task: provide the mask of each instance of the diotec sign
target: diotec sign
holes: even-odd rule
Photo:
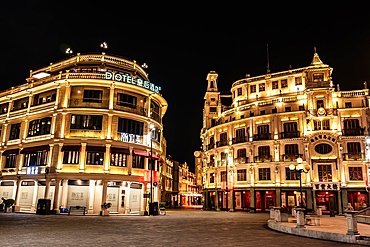
[[[124,82],[142,87],[148,89],[157,93],[161,90],[161,87],[154,85],[154,84],[147,81],[145,81],[140,78],[136,78],[132,76],[125,74],[115,73],[109,72],[105,72],[105,79],[108,80],[114,80],[120,82]]]

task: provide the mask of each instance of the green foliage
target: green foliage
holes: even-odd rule
[[[165,208],[166,206],[166,202],[159,202],[159,208]]]

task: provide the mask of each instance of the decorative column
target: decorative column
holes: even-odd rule
[[[38,185],[38,180],[34,180],[33,196],[31,206],[31,211],[36,211],[37,207],[37,201]]]
[[[55,178],[55,188],[53,202],[53,210],[56,214],[60,213],[58,209],[59,209],[59,195],[61,179],[57,178],[56,180]]]
[[[79,168],[79,172],[84,172],[85,168],[86,158],[86,143],[81,143],[80,161]]]
[[[49,199],[49,195],[50,189],[51,180],[50,178],[46,178],[46,182],[44,194],[44,198],[47,199]],[[46,175],[44,176],[46,177]]]
[[[111,144],[106,144],[106,150],[104,156],[104,173],[109,173],[110,163],[110,150]]]
[[[61,205],[64,209],[65,208],[69,205],[67,205],[68,193],[68,179],[63,179],[62,186],[62,192]]]
[[[358,233],[357,222],[356,213],[358,213],[358,211],[345,211],[346,218],[347,224],[347,235],[360,235],[359,231]]]
[[[96,187],[96,180],[89,180],[89,201],[87,207],[88,205],[88,214],[93,214],[94,212],[94,194],[96,189],[95,185]],[[102,203],[105,202],[104,200]]]
[[[15,202],[15,212],[19,212],[20,210],[19,201],[20,197],[21,181],[22,180],[18,179],[14,182],[16,182],[16,187]]]

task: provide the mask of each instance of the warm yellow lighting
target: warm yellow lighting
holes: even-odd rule
[[[40,73],[33,75],[33,78],[39,79],[44,78],[50,76],[50,74],[45,72],[40,72]]]

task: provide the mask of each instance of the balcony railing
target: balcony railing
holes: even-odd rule
[[[216,143],[216,147],[219,147],[228,145],[228,141],[226,140],[220,140],[222,141],[217,141]]]
[[[348,129],[343,129],[342,132],[343,136],[360,136],[364,135],[365,128],[362,128],[358,127],[360,128]]]
[[[343,156],[343,160],[346,161],[356,161],[356,160],[360,161],[364,161],[366,156],[365,157],[365,153],[344,153]]]
[[[239,157],[234,159],[234,164],[243,164],[250,163],[248,161],[248,157]]]
[[[114,109],[117,110],[128,112],[134,113],[137,114],[144,116],[146,116],[146,109],[140,106],[131,107],[119,105],[114,105]]]
[[[282,157],[282,161],[286,162],[287,161],[296,161],[298,157],[299,158],[303,158],[303,154],[283,154]]]
[[[256,156],[255,155],[254,160],[255,163],[260,162],[272,162],[272,155],[258,155],[260,156]]]
[[[298,131],[292,131],[288,132],[280,132],[280,139],[293,138],[299,138],[300,136],[300,132]]]
[[[253,135],[253,139],[254,141],[263,140],[269,140],[273,139],[271,137],[271,133],[261,133]]]
[[[213,149],[214,147],[214,143],[209,143],[211,144],[206,145],[207,150]]]
[[[88,107],[95,108],[103,108],[107,109],[109,105],[109,100],[99,100],[87,102],[83,100],[85,99],[79,98],[73,98],[75,99],[70,99],[69,103],[69,107],[74,108],[78,107],[85,108],[83,107],[90,108]]]
[[[248,138],[249,137],[243,136],[239,136],[241,137],[236,137],[232,138],[232,144],[243,143],[243,142],[247,142]]]

